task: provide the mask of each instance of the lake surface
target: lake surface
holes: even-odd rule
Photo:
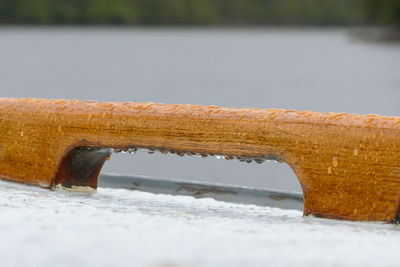
[[[140,28],[55,28],[1,27],[0,32],[0,97],[66,98],[83,100],[153,102],[211,105],[262,108],[280,108],[326,112],[349,112],[363,114],[400,115],[400,45],[395,43],[371,43],[351,40],[348,29],[298,29],[262,28],[258,29]],[[296,178],[288,165],[275,163],[251,164],[207,158],[194,158],[138,153],[134,156],[116,154],[104,167],[104,172],[110,172],[234,184],[292,190],[301,190]]]

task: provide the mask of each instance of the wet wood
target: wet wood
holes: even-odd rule
[[[338,219],[393,222],[398,219],[400,195],[400,134],[400,118],[373,115],[357,115],[269,109],[224,108],[212,106],[175,105],[146,103],[100,103],[92,101],[17,99],[4,99],[0,100],[0,175],[2,179],[26,183],[50,188],[59,183],[65,186],[82,185],[96,187],[101,166],[108,157],[112,148],[125,150],[139,148],[168,151],[179,154],[221,155],[243,161],[273,159],[285,162],[290,165],[300,181],[304,195],[304,214]]]

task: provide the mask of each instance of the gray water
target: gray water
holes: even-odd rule
[[[400,93],[400,45],[395,43],[371,43],[351,40],[347,29],[200,29],[192,28],[180,29],[160,28],[50,28],[2,27],[0,31],[0,97],[22,97],[84,99],[104,101],[122,101],[176,103],[263,108],[281,108],[327,112],[347,112],[363,114],[400,115],[399,97]],[[105,165],[103,172],[132,174],[234,184],[281,189],[300,190],[299,184],[288,165],[276,163],[252,164],[208,158],[194,158],[138,153],[134,156],[123,154],[113,155],[112,160]]]

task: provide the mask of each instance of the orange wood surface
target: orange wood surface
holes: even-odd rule
[[[193,154],[223,155],[231,158],[252,159],[280,159],[290,165],[300,181],[304,195],[304,214],[337,219],[393,222],[398,219],[400,195],[400,118],[374,115],[359,115],[268,109],[225,108],[212,106],[178,105],[146,103],[101,103],[92,101],[23,99],[0,98],[0,178],[50,188],[59,183],[65,186],[82,185],[97,186],[97,178],[103,163],[110,155],[108,148],[126,149],[131,148],[145,148],[172,152],[180,155]],[[100,150],[90,148],[105,148]]]

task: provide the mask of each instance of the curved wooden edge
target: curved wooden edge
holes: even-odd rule
[[[289,163],[301,183],[304,195],[304,213],[327,218],[354,220],[394,222],[399,214],[400,190],[400,155],[398,151],[400,144],[400,119],[395,117],[385,117],[374,115],[337,114],[333,113],[298,112],[290,110],[223,108],[212,106],[175,105],[146,103],[100,103],[93,101],[18,99],[0,99],[0,178],[47,187],[60,183],[66,186],[85,185],[96,187],[98,174],[105,160],[109,157],[111,148],[124,150],[142,148],[172,152],[178,154],[221,155],[243,161],[273,159]]]
[[[103,148],[90,149],[82,147],[76,147],[69,150],[63,158],[53,179],[52,186],[60,184],[65,187],[80,186],[88,186],[93,188],[97,188],[99,174],[105,161],[110,158],[112,152],[111,149]]]

